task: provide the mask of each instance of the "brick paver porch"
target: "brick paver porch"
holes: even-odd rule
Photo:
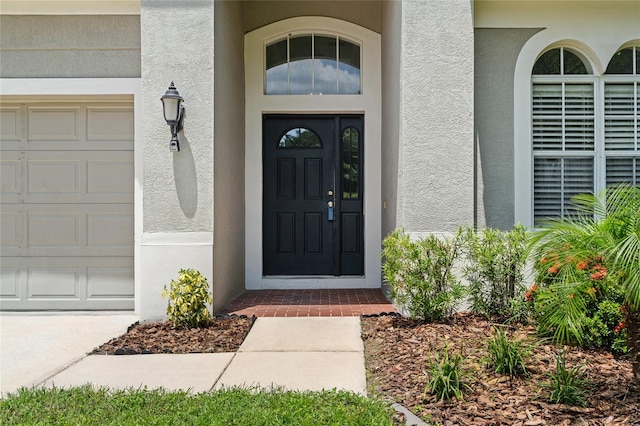
[[[315,289],[313,290],[268,290],[246,291],[232,302],[224,309],[222,313],[262,317],[334,317],[367,315],[393,312],[397,311],[389,302],[380,289]]]

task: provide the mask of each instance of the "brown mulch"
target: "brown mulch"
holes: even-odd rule
[[[91,354],[121,355],[175,353],[207,353],[236,352],[254,323],[256,317],[232,317],[212,320],[208,326],[203,328],[191,328],[175,327],[171,321],[140,324],[136,323],[129,327],[128,331],[120,337],[112,339],[94,350]]]
[[[390,398],[403,405],[425,420],[438,422],[444,425],[526,425],[640,425],[640,389],[633,388],[631,366],[628,360],[618,359],[607,353],[572,348],[567,355],[567,367],[583,364],[590,390],[586,399],[589,406],[585,408],[551,404],[546,401],[547,392],[542,385],[548,381],[548,374],[555,369],[555,356],[557,349],[552,345],[536,344],[526,362],[530,377],[511,380],[507,376],[497,375],[485,367],[486,339],[494,335],[494,326],[484,319],[467,314],[458,314],[448,323],[429,323],[393,316],[362,318],[362,334],[365,345],[365,355],[370,385],[376,395]],[[429,377],[430,363],[435,351],[442,351],[446,344],[451,354],[462,353],[464,369],[470,389],[465,392],[463,401],[437,402],[436,397],[425,391]],[[508,333],[515,338],[535,342],[534,327],[519,327]]]

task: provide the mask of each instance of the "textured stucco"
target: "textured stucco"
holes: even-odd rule
[[[110,78],[140,77],[140,16],[121,15],[117,16],[60,16],[0,15],[0,78]]]
[[[398,197],[398,224],[411,232],[448,232],[460,225],[471,224],[473,220],[474,167],[473,146],[473,41],[472,6],[470,1],[428,1],[410,0],[402,2],[400,114],[400,160],[401,170]]]
[[[513,94],[515,65],[522,45],[541,29],[475,29],[475,134],[477,154],[477,227],[489,227],[509,230],[514,224],[514,135],[513,114],[514,98]]]
[[[323,16],[341,19],[354,23],[379,33],[381,32],[381,2],[377,0],[316,0],[294,1],[289,0],[281,1],[257,0],[257,1],[244,1],[244,31],[248,32],[277,21],[298,16]]]
[[[382,236],[388,235],[398,224],[398,179],[401,168],[399,162],[400,89],[401,15],[402,2],[396,1],[388,1],[382,3],[382,32],[381,36],[382,52],[382,160],[381,180],[382,184]]]
[[[144,158],[144,232],[212,232],[213,225],[213,1],[143,1],[141,7],[141,38],[145,53],[142,58],[142,127]],[[162,116],[162,105],[160,99],[172,80],[185,101],[186,114],[183,132],[179,134],[181,151],[176,153],[169,152],[170,131]]]
[[[212,284],[213,270],[213,183],[214,51],[214,3],[210,1],[177,1],[143,1],[141,5],[141,42],[144,52],[142,57],[141,144],[143,151],[143,231],[140,252],[140,267],[141,283],[139,295],[141,319],[154,319],[165,315],[166,302],[159,299],[163,286],[176,276],[180,268],[197,268]],[[160,98],[172,80],[185,100],[186,114],[183,130],[179,134],[181,152],[169,152],[170,131],[163,117]]]
[[[242,5],[234,1],[216,1],[215,6],[215,78],[214,161],[214,268],[213,289],[214,311],[218,311],[244,290],[244,160],[245,135],[244,120],[244,65],[242,52],[244,48]]]

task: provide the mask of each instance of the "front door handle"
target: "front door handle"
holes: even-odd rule
[[[328,221],[334,221],[334,202],[332,201],[328,201],[327,203]]]

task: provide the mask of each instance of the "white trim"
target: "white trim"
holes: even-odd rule
[[[140,0],[45,0],[2,0],[1,9],[1,14],[6,15],[140,15]]]
[[[73,96],[92,97],[99,96],[132,95],[134,106],[134,245],[134,309],[137,315],[140,310],[140,295],[142,277],[140,275],[140,247],[142,233],[143,215],[142,205],[143,199],[142,187],[143,171],[142,165],[141,126],[142,109],[141,102],[141,82],[139,78],[109,78],[101,79],[79,78],[63,78],[59,79],[0,79],[0,100],[7,100],[11,97],[19,97],[32,96],[36,97],[53,96],[59,97],[64,96],[66,100]]]
[[[379,34],[354,24],[333,18],[319,17],[296,17],[271,24],[253,31],[245,35],[245,209],[245,268],[246,288],[250,290],[270,288],[310,288],[327,287],[326,281],[330,280],[330,286],[337,288],[379,288],[381,284],[381,261],[380,256],[381,234],[381,182],[380,178],[381,162],[381,41]],[[363,278],[345,277],[262,277],[262,115],[267,113],[355,113],[364,114],[364,133],[365,137],[364,160],[365,191],[364,202],[365,234],[365,274]],[[264,46],[267,41],[296,31],[315,32],[338,35],[361,43],[361,60],[362,95],[264,95]]]

